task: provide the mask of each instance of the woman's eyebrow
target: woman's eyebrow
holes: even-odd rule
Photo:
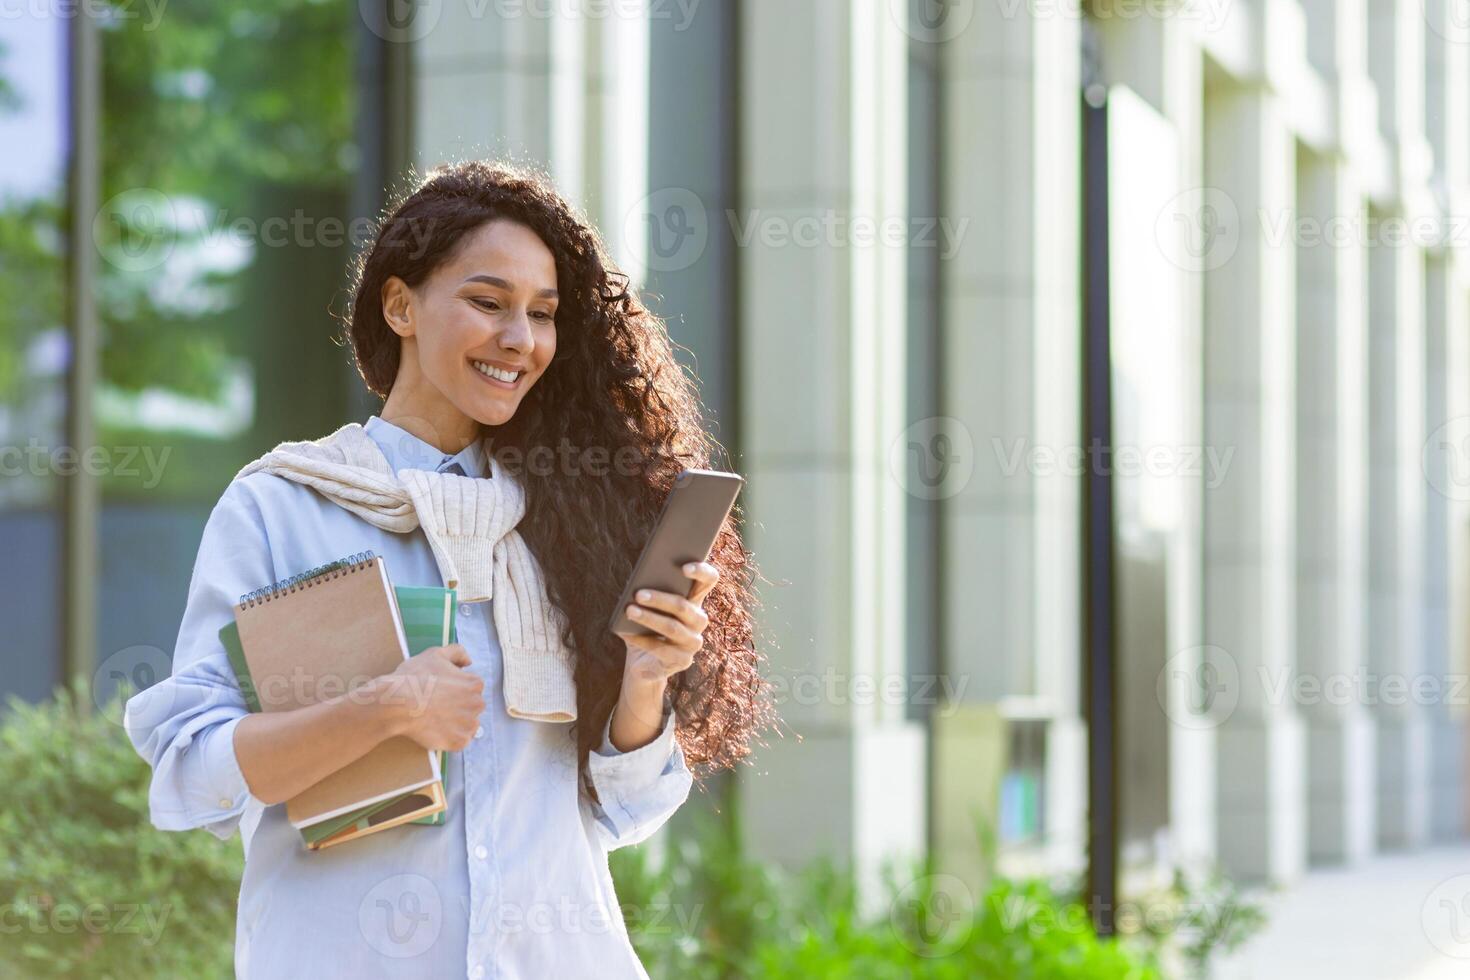
[[[510,291],[514,289],[512,284],[500,277],[484,274],[479,274],[467,278],[464,282],[480,282]],[[543,288],[537,292],[536,296],[554,299],[558,298],[557,290],[550,288]]]

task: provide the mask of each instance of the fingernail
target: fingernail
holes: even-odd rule
[[[627,615],[635,618],[642,615],[642,611],[638,606],[630,605],[627,610]]]
[[[682,568],[685,573],[692,574],[696,571],[697,565],[693,563],[689,563]]]
[[[650,590],[640,590],[637,595],[638,600],[646,602],[652,598]]]

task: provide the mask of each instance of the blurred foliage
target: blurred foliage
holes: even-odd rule
[[[731,978],[1035,978],[1049,980],[1157,980],[1170,945],[1202,971],[1214,949],[1227,944],[1216,931],[1187,928],[1183,919],[1153,919],[1153,932],[1120,940],[1099,940],[1073,893],[1041,880],[1013,881],[996,877],[978,897],[931,866],[889,867],[881,902],[864,910],[851,874],[819,861],[794,874],[755,860],[744,853],[737,819],[704,818],[688,833],[611,853],[610,862],[631,939],[650,974],[704,980]],[[230,973],[242,857],[238,840],[220,841],[207,832],[165,833],[152,828],[148,814],[149,767],[135,752],[119,724],[126,689],[97,709],[81,684],[37,706],[13,698],[0,718],[0,780],[9,788],[12,805],[0,809],[0,923],[8,932],[0,948],[0,976],[113,978],[222,976]],[[1217,914],[1234,909],[1234,890],[1215,878],[1206,884],[1175,883],[1173,897],[1182,904],[1218,901]],[[1212,922],[1237,921],[1236,941],[1260,926],[1251,916],[1216,914]]]
[[[256,189],[262,186],[341,186],[354,170],[351,6],[320,0],[174,0],[151,29],[139,17],[116,17],[103,37],[103,202],[111,226],[98,234],[125,236],[179,256],[232,240],[235,223],[244,218],[253,227],[269,216],[251,212]],[[160,269],[130,272],[125,265],[103,270],[104,373],[108,381],[126,390],[157,386],[208,399],[222,384],[226,354],[241,354],[254,335],[238,309],[246,268],[201,274],[194,283],[169,283],[175,291],[194,291],[207,299],[182,304],[158,287]],[[141,191],[159,191],[173,213],[127,202]]]
[[[737,821],[708,820],[690,837],[666,841],[661,858],[646,846],[615,851],[609,858],[633,942],[650,974],[712,980],[753,977],[790,978],[934,978],[976,980],[1028,978],[1051,980],[1153,980],[1162,976],[1156,951],[1141,943],[1100,940],[1092,930],[1085,908],[1044,881],[995,878],[981,896],[971,896],[957,880],[925,865],[888,870],[886,892],[877,910],[863,911],[852,875],[820,861],[792,875],[743,855]]]
[[[216,977],[231,973],[236,898],[243,863],[239,841],[220,841],[209,833],[165,834],[153,829],[148,814],[149,766],[136,753],[120,727],[121,700],[97,711],[84,685],[36,706],[12,697],[0,721],[0,783],[7,787],[9,805],[0,808],[0,922],[6,933],[0,945],[0,977],[86,977],[95,980],[128,980],[139,977]]]
[[[260,286],[249,279],[260,221],[292,215],[260,214],[258,201],[281,201],[280,188],[344,187],[358,166],[353,131],[353,5],[320,0],[174,0],[154,15],[135,4],[111,0],[102,23],[101,211],[92,223],[92,240],[76,244],[100,249],[96,300],[102,328],[102,378],[119,391],[158,389],[216,402],[231,362],[248,352],[258,332],[248,321],[244,292]],[[44,199],[0,198],[0,404],[23,405],[35,397],[19,361],[38,333],[62,323],[65,276],[63,174],[55,174],[55,193]],[[23,109],[26,91],[7,76],[7,58],[0,47],[0,115]]]

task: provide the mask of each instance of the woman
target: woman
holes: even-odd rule
[[[206,828],[223,839],[240,827],[247,857],[239,904],[235,959],[239,977],[337,976],[446,977],[643,976],[616,904],[606,851],[646,839],[685,801],[694,773],[726,768],[744,756],[770,710],[753,645],[749,560],[730,517],[708,562],[687,566],[690,594],[640,593],[628,614],[654,631],[644,637],[609,633],[607,619],[678,470],[709,465],[712,442],[702,429],[694,388],[677,364],[662,323],[632,295],[595,234],[539,174],[474,161],[437,170],[392,210],[357,263],[347,330],[356,364],[368,388],[386,399],[380,415],[311,443],[287,443],[241,470],[213,510],[203,533],[170,678],[131,698],[125,719],[130,738],[153,767],[150,812],[160,830]],[[456,644],[425,652],[359,693],[287,712],[249,714],[217,636],[241,595],[303,570],[368,549],[383,557],[397,585],[440,585],[461,577]],[[445,826],[404,826],[310,853],[286,819],[283,802],[394,734],[451,753]],[[535,560],[507,566],[512,545],[527,549]],[[448,517],[425,500],[460,502]]]

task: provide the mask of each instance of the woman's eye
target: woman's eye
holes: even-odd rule
[[[492,300],[473,299],[472,302],[483,309],[491,311],[498,310],[499,308],[499,304]]]
[[[537,318],[546,321],[550,321],[554,319],[553,315],[544,311],[535,311],[532,315]]]

